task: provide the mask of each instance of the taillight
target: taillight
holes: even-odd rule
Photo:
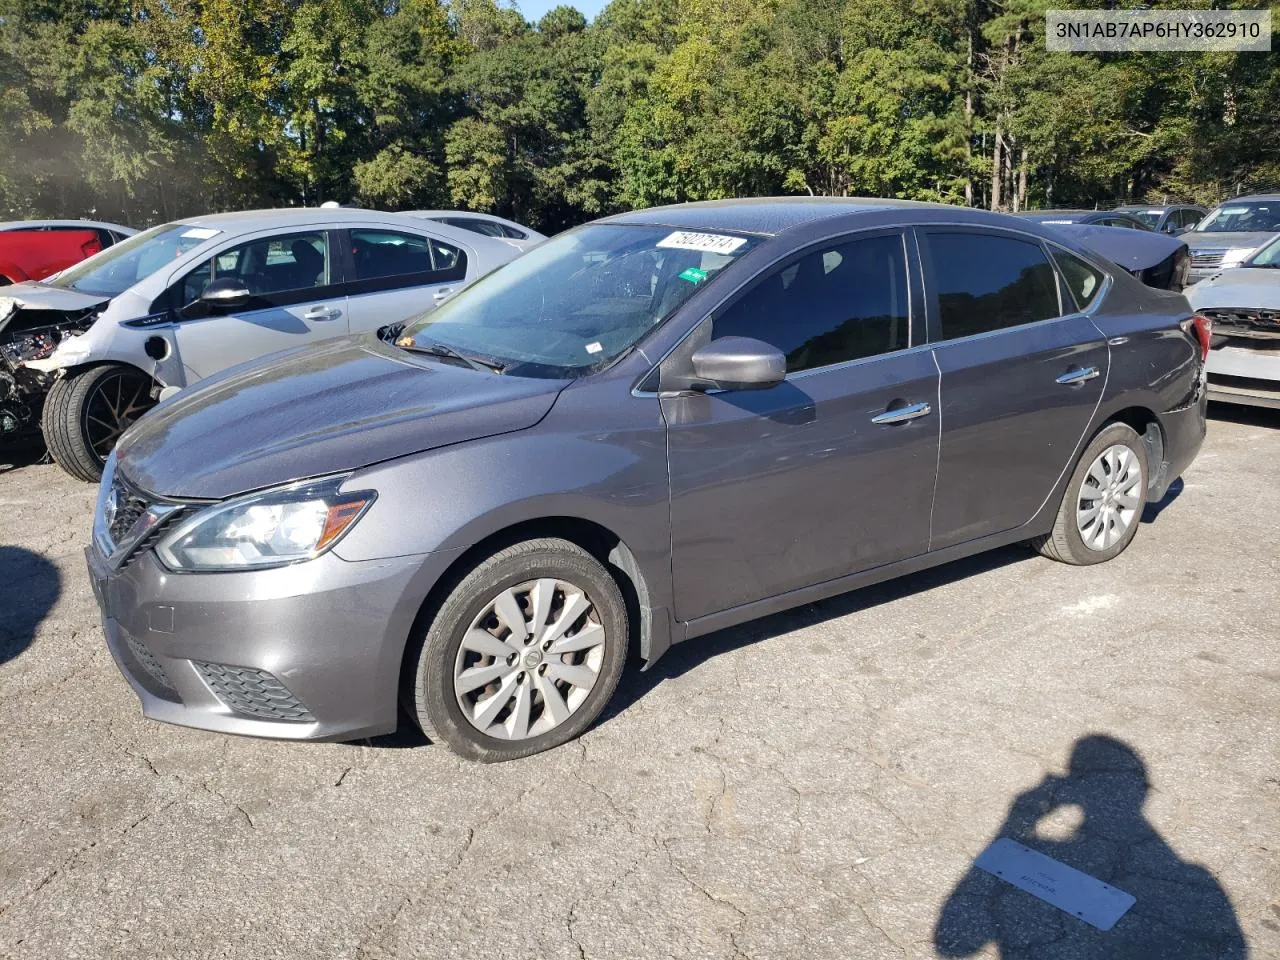
[[[1198,312],[1191,317],[1190,324],[1200,345],[1202,362],[1206,361],[1210,350],[1213,324],[1212,319]]]

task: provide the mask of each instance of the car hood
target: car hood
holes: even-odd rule
[[[1238,268],[1225,271],[1187,288],[1185,292],[1193,308],[1202,309],[1225,307],[1265,309],[1280,309],[1280,268]]]
[[[126,432],[118,446],[118,470],[134,484],[151,493],[174,498],[221,499],[250,490],[348,470],[450,444],[525,429],[544,418],[567,381],[502,376],[411,354],[364,334],[291,350],[213,376],[161,403]]]
[[[1084,247],[1110,260],[1131,273],[1147,269],[1161,263],[1186,245],[1182,240],[1165,234],[1128,228],[1081,224],[1054,224],[1051,228],[1071,237]]]
[[[1180,239],[1184,240],[1193,251],[1201,249],[1225,249],[1256,248],[1276,234],[1269,232],[1204,232],[1191,230],[1180,235]]]
[[[19,309],[46,310],[68,313],[80,313],[108,302],[111,298],[52,286],[41,283],[29,281],[5,287],[0,292],[0,333]]]

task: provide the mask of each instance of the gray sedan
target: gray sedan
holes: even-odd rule
[[[150,717],[209,730],[293,739],[356,738],[394,730],[402,702],[427,734],[468,757],[495,761],[528,755],[574,738],[602,712],[632,651],[650,665],[672,645],[757,617],[1020,540],[1067,564],[1094,564],[1117,556],[1137,534],[1144,504],[1159,499],[1199,451],[1205,429],[1204,363],[1209,333],[1181,295],[1154,290],[1050,230],[998,214],[894,201],[785,199],[692,204],[623,214],[555,236],[434,311],[377,337],[349,337],[216,376],[164,403],[128,431],[105,468],[87,559],[110,651]]]

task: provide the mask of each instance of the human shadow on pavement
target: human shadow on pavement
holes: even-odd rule
[[[19,547],[0,545],[0,607],[0,665],[17,657],[32,644],[37,629],[60,595],[62,586],[60,573],[54,565],[41,555]]]
[[[1136,897],[1136,901],[1109,932],[1102,931],[974,866],[953,890],[942,909],[934,931],[934,948],[943,957],[971,957],[993,944],[1003,960],[1243,960],[1248,955],[1243,935],[1227,894],[1208,869],[1179,858],[1142,813],[1150,785],[1144,763],[1135,749],[1107,735],[1088,735],[1075,742],[1067,777],[1050,776],[1015,799],[996,838],[1007,837]],[[1073,828],[1062,829],[1069,812],[1081,817]]]

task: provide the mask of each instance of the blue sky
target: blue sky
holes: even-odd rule
[[[593,19],[607,4],[607,0],[558,0],[517,0],[518,6],[525,19],[535,23],[546,13],[551,9],[562,4],[571,6],[579,10],[589,20]]]

